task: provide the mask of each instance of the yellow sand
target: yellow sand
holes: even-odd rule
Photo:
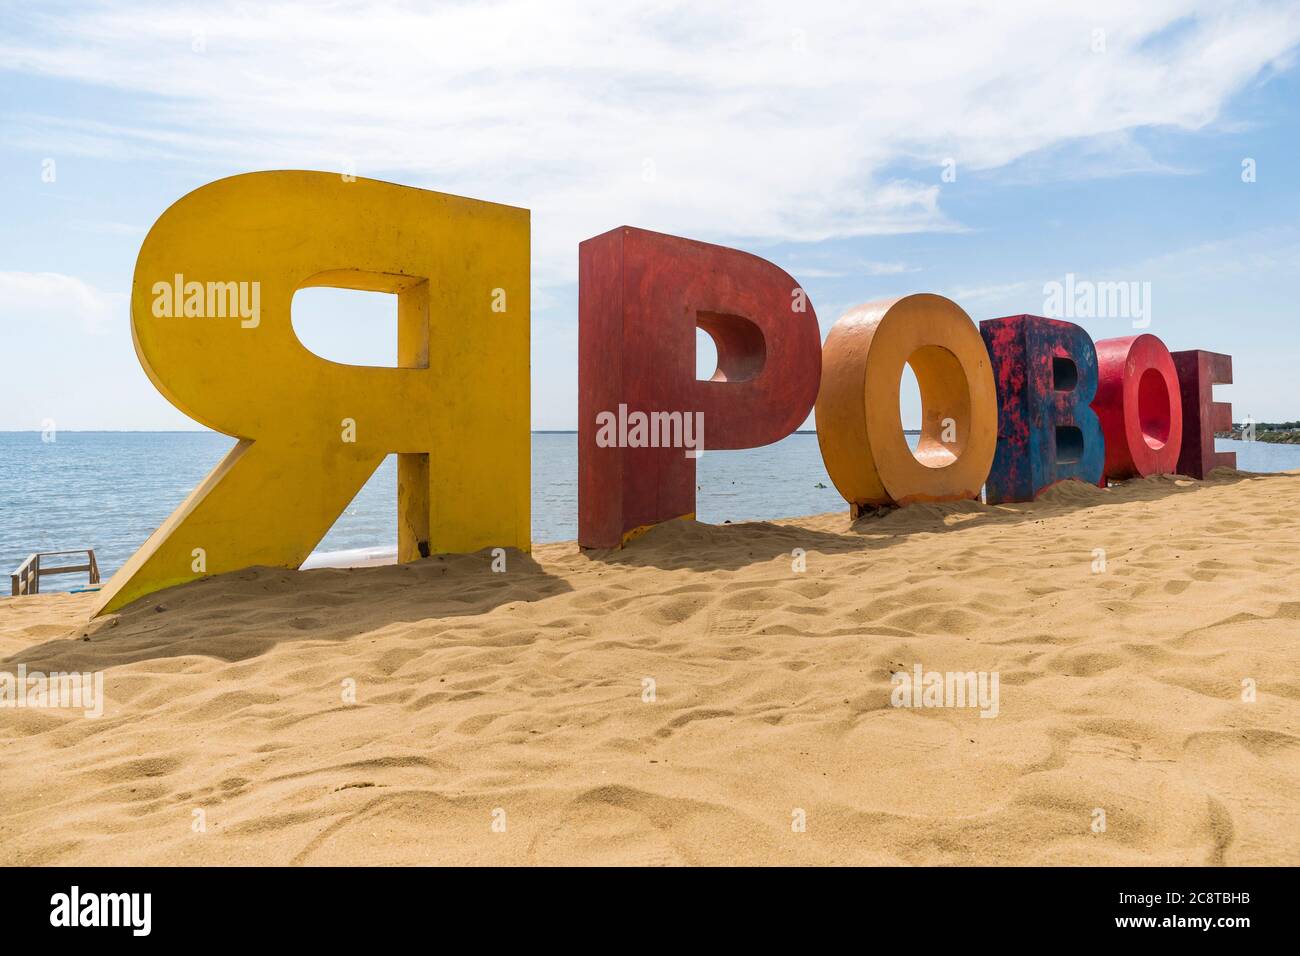
[[[1104,491],[1072,483],[1031,506],[917,506],[850,525],[845,515],[720,527],[680,522],[654,530],[621,554],[582,555],[571,543],[510,555],[507,573],[492,573],[487,553],[402,567],[292,572],[262,569],[211,579],[162,594],[87,628],[88,596],[49,595],[0,601],[0,668],[104,670],[107,711],[98,721],[56,710],[0,710],[0,864],[760,863],[999,864],[1300,864],[1300,473],[1256,478],[1222,471],[1211,482],[1155,478]],[[1000,674],[1000,715],[989,720],[970,708],[892,708],[890,674],[920,664],[928,671],[986,671]],[[807,571],[792,571],[794,548],[806,550]],[[1257,682],[1257,701],[1243,701],[1243,680]],[[356,681],[356,704],[343,702],[344,681]],[[1092,572],[1097,548],[1105,549],[1106,571]],[[643,678],[654,679],[654,702],[643,701]]]

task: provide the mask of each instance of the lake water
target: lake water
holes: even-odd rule
[[[139,547],[234,444],[222,434],[190,432],[59,432],[54,442],[43,442],[40,432],[4,432],[0,434],[0,574],[10,574],[31,552],[93,547],[105,580]],[[799,433],[764,448],[704,454],[698,468],[697,516],[707,522],[774,519],[839,510],[845,506],[825,472],[814,433]],[[533,540],[540,543],[575,539],[577,506],[577,439],[575,433],[534,433],[532,440]],[[318,552],[396,546],[396,458],[384,462],[322,542]],[[1220,451],[1237,451],[1240,469],[1261,472],[1300,469],[1300,446],[1218,440]],[[56,590],[84,583],[78,576],[45,579],[44,590]]]

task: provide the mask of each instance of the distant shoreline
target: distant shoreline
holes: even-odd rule
[[[1295,427],[1295,423],[1289,423],[1280,426],[1267,423],[1256,423],[1253,441],[1271,444],[1283,444],[1300,445],[1300,427]],[[1216,433],[1215,437],[1239,441],[1247,440],[1243,438],[1244,428],[1234,424],[1233,429],[1229,432]]]

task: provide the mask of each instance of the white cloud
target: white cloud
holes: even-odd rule
[[[126,223],[104,220],[73,219],[70,223],[71,228],[81,232],[122,237],[143,238],[146,230],[142,227]]]
[[[1043,284],[1035,281],[1018,281],[1012,282],[972,287],[961,287],[953,289],[948,294],[954,301],[983,303],[994,302],[998,303],[1014,301],[1028,291],[1036,289]]]
[[[1240,294],[1243,287],[1272,290],[1289,289],[1287,285],[1263,280],[1284,280],[1300,273],[1300,231],[1291,226],[1278,226],[1231,235],[1212,241],[1183,246],[1133,262],[1122,263],[1106,260],[1104,251],[1073,273],[1077,282],[1148,282],[1157,286],[1162,296],[1179,294],[1190,303],[1211,294]],[[959,303],[973,303],[986,311],[1002,309],[1002,314],[1041,310],[1047,283],[1065,283],[1066,274],[1054,274],[977,286],[959,286],[944,292]]]
[[[919,267],[909,265],[903,262],[866,260],[855,258],[842,261],[835,258],[820,255],[809,260],[816,264],[804,265],[805,257],[799,256],[793,257],[786,262],[787,268],[802,279],[833,279],[864,276],[873,277],[898,275],[919,271]]]
[[[1177,0],[972,4],[903,0],[870,4],[752,2],[735,11],[692,2],[550,3],[504,2],[430,8],[418,3],[299,5],[138,3],[7,13],[12,27],[0,42],[0,63],[10,69],[107,86],[130,95],[91,115],[48,117],[26,113],[11,123],[10,136],[89,155],[166,157],[231,170],[283,167],[341,169],[529,207],[534,211],[535,270],[542,281],[573,281],[578,241],[623,223],[718,240],[807,240],[959,228],[942,209],[941,164],[952,156],[961,176],[1049,153],[1051,176],[1070,175],[1074,143],[1089,141],[1078,174],[1169,168],[1127,135],[1152,125],[1196,129],[1216,120],[1229,97],[1263,73],[1284,65],[1300,38],[1300,11],[1294,5]],[[1092,49],[1096,29],[1105,30],[1105,52]],[[1018,173],[1038,176],[1031,161]]]
[[[32,324],[47,326],[53,322],[70,322],[79,325],[83,331],[94,333],[107,332],[119,320],[124,328],[128,313],[128,298],[126,294],[104,292],[76,277],[52,272],[26,272],[4,271],[0,273],[0,321],[30,328]]]

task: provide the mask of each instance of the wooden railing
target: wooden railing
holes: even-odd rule
[[[100,576],[94,549],[77,549],[75,550],[31,554],[11,576],[11,591],[13,596],[36,594],[40,591],[40,579],[45,576],[72,573],[87,573],[90,585],[100,584]],[[42,560],[46,558],[74,555],[86,555],[87,560],[85,564],[42,567]]]

